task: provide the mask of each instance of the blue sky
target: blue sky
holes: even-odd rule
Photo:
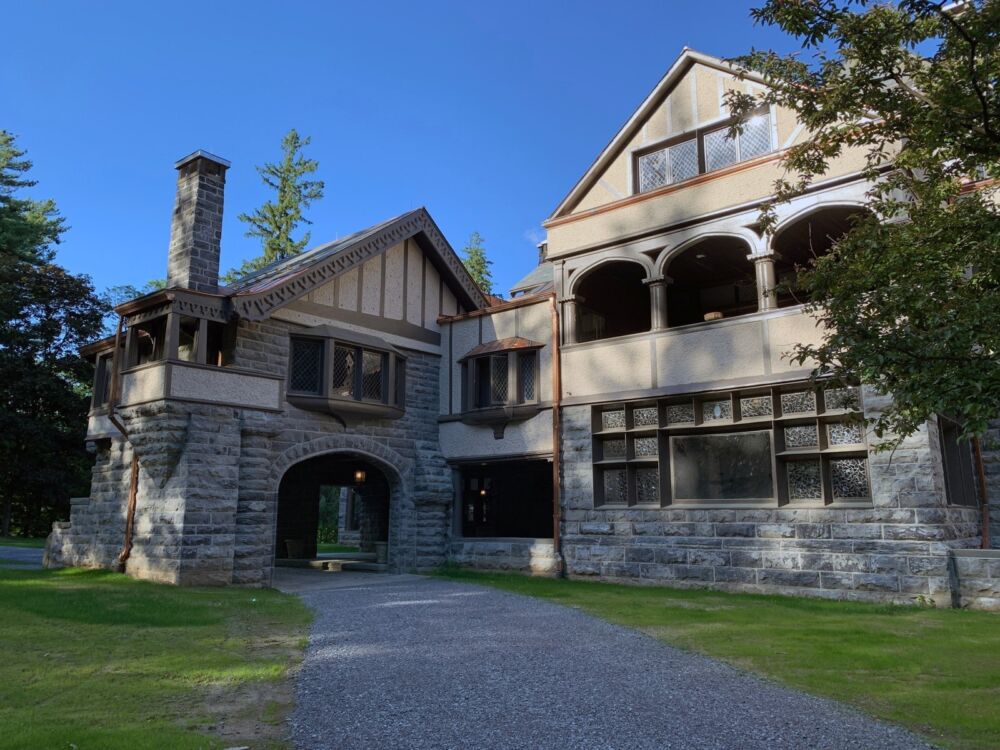
[[[206,2],[21,2],[6,6],[4,43],[0,47],[0,127],[14,132],[35,164],[36,196],[54,198],[71,228],[59,249],[58,260],[72,271],[90,273],[98,289],[164,276],[175,177],[173,161],[200,147],[229,159],[222,261],[223,270],[259,253],[259,241],[245,238],[236,214],[253,209],[269,197],[253,166],[278,157],[280,138],[291,126],[314,139],[307,153],[318,160],[327,195],[309,211],[313,245],[326,241],[424,204],[458,251],[475,229],[485,237],[497,288],[504,292],[534,266],[543,221],[685,46],[721,56],[738,55],[753,46],[790,50],[795,46],[773,30],[753,27],[747,11],[756,3],[737,0],[660,0],[656,2],[348,3]]]

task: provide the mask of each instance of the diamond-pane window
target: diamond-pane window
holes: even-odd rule
[[[725,127],[705,134],[703,141],[704,145],[706,170],[711,171],[721,168],[739,161],[736,141],[728,137],[728,128]]]
[[[724,400],[706,401],[702,403],[702,416],[703,422],[707,422],[725,420],[732,420],[732,405],[729,399]]]
[[[739,136],[739,150],[740,160],[747,160],[768,153],[771,149],[771,129],[770,118],[768,114],[762,114],[749,118],[744,125],[743,131]]]
[[[634,453],[637,458],[658,457],[658,442],[655,436],[650,437],[639,437],[634,439]]]
[[[366,400],[383,400],[384,382],[384,355],[379,352],[364,350],[362,357],[362,398]]]
[[[800,391],[802,392],[783,393],[780,398],[783,415],[806,413],[810,413],[814,412],[816,408],[815,393],[811,391]]]
[[[293,338],[291,342],[290,373],[290,389],[298,392],[318,394],[321,392],[324,342],[316,339],[303,339]]]
[[[639,157],[638,161],[639,183],[640,192],[645,192],[668,184],[667,159],[667,154],[665,150],[660,150]]]
[[[495,356],[490,358],[491,364],[491,402],[501,404],[507,402],[508,390],[508,365],[506,356]]]
[[[773,415],[771,396],[752,396],[740,398],[740,407],[741,415],[744,419],[757,418]]]
[[[624,438],[616,438],[612,439],[605,439],[602,443],[604,460],[624,459],[626,454],[626,444]]]
[[[357,349],[340,346],[335,346],[334,351],[331,384],[331,395],[347,398],[354,398],[354,382],[355,364],[357,353]]]
[[[698,162],[697,139],[691,139],[671,146],[668,150],[669,156],[670,178],[671,182],[678,182],[696,176],[699,170]]]
[[[816,447],[818,444],[818,432],[815,424],[789,426],[784,428],[785,446],[790,449],[797,448]]]
[[[536,401],[535,384],[536,356],[535,352],[521,352],[518,356],[519,381],[520,395],[519,401],[522,403]]]
[[[667,420],[669,424],[685,424],[694,423],[694,410],[692,405],[689,401],[688,403],[676,404],[668,405],[666,410],[667,416]]]

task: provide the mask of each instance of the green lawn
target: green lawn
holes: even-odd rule
[[[113,572],[70,570],[56,571],[0,571],[0,748],[40,748],[63,750],[168,748],[283,747],[282,721],[293,700],[287,671],[301,659],[311,616],[299,599],[275,591],[232,588],[182,588],[136,581]]]
[[[1000,615],[982,612],[879,605],[798,598],[617,585],[446,569],[442,575],[554,601],[622,625],[633,627],[674,645],[708,654],[806,691],[850,703],[875,716],[909,726],[945,746],[964,750],[1000,747]]]
[[[8,537],[0,537],[0,546],[6,546],[32,548],[44,548],[46,541],[46,537],[36,538]]]
[[[334,543],[317,543],[317,549],[318,553],[356,552],[359,552],[359,547]]]

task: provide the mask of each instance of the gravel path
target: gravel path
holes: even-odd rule
[[[31,569],[42,568],[43,549],[27,548],[0,545],[0,569]]]
[[[304,666],[298,678],[296,707],[291,720],[294,745],[304,750],[327,748],[615,748],[862,749],[928,748],[923,740],[899,728],[875,721],[837,703],[809,696],[745,674],[708,658],[676,650],[638,632],[600,621],[570,608],[468,584],[428,578],[313,573],[308,579],[301,574],[278,579],[279,587],[300,593],[317,614]]]

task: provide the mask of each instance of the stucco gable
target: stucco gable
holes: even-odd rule
[[[337,241],[316,248],[268,267],[223,291],[230,297],[235,312],[241,317],[251,320],[259,320],[337,279],[351,278],[351,274],[362,274],[361,282],[355,281],[355,308],[370,314],[384,314],[384,302],[378,301],[377,309],[372,307],[373,291],[363,286],[363,266],[404,243],[415,249],[430,261],[433,272],[464,309],[478,309],[486,306],[487,300],[426,210],[420,208]],[[441,311],[433,310],[433,318]]]
[[[742,81],[738,77],[739,70],[720,59],[685,48],[666,74],[625,123],[551,215],[550,220],[587,210],[623,199],[633,194],[632,152],[728,117],[724,102],[724,93],[731,88],[738,87],[745,91],[759,90],[763,83],[759,77],[748,73]]]

